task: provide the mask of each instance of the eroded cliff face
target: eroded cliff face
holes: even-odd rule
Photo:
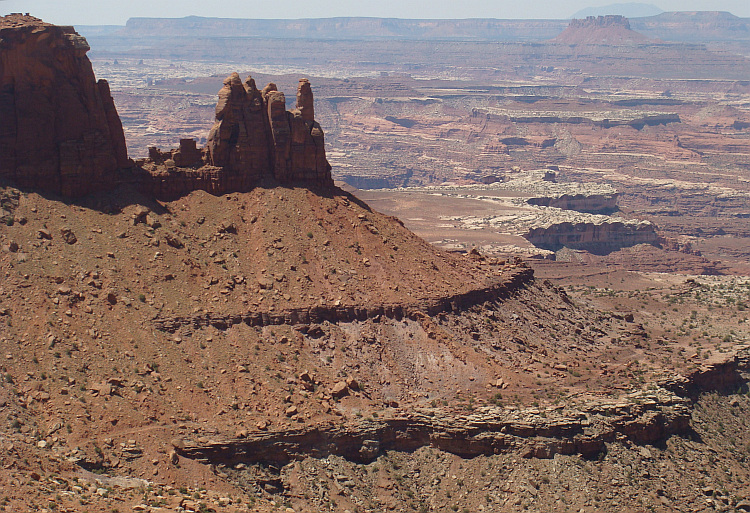
[[[107,188],[118,168],[128,166],[128,161],[123,130],[106,81],[96,81],[91,64],[86,55],[89,48],[86,40],[69,27],[60,27],[48,24],[34,17],[12,14],[0,18],[0,177],[11,180],[21,186],[30,187],[74,197]]]
[[[653,224],[647,221],[630,221],[606,220],[602,222],[589,221],[552,223],[546,226],[540,226],[529,229],[523,236],[537,247],[555,251],[565,247],[573,249],[582,249],[595,253],[608,253],[615,250],[640,244],[656,244],[658,240],[658,235]]]
[[[614,212],[618,210],[617,201],[619,193],[612,193],[610,194],[564,194],[557,196],[545,196],[528,198],[527,202],[532,205],[543,206],[594,214],[606,214]]]

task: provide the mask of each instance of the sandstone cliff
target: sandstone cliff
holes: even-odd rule
[[[595,253],[607,253],[614,250],[639,244],[653,244],[657,242],[658,236],[652,223],[645,221],[622,221],[613,219],[599,220],[594,218],[577,222],[564,221],[531,228],[522,236],[538,247],[555,251],[564,247],[575,249],[583,249]]]
[[[108,188],[117,169],[128,164],[123,130],[106,81],[96,81],[91,64],[86,55],[89,48],[86,40],[69,27],[53,26],[33,17],[11,14],[0,19],[0,178],[9,179],[22,186],[32,187],[73,197]]]
[[[86,40],[69,27],[57,27],[27,15],[14,14],[0,18],[0,177],[18,185],[75,197],[102,190],[111,190],[123,182],[129,182],[147,193],[162,197],[178,197],[196,190],[204,190],[213,194],[246,191],[265,182],[325,187],[333,185],[325,154],[323,130],[315,120],[312,90],[307,79],[300,79],[295,110],[287,111],[285,97],[272,83],[260,92],[250,76],[243,84],[236,72],[226,79],[219,95],[215,121],[205,148],[198,148],[194,140],[182,139],[179,148],[165,152],[151,147],[148,159],[139,162],[137,167],[128,159],[123,129],[106,80],[96,82],[90,60],[85,56],[89,48]],[[132,172],[120,173],[124,168],[130,168]]]

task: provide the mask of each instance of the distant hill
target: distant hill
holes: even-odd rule
[[[665,12],[658,7],[652,4],[630,2],[628,3],[616,3],[605,6],[591,7],[585,8],[573,14],[571,18],[578,19],[585,18],[592,16],[621,15],[628,18],[632,18],[654,16]]]

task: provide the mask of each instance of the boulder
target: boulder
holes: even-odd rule
[[[331,396],[335,398],[339,399],[347,395],[349,391],[349,387],[345,381],[340,381],[333,385],[331,389]]]

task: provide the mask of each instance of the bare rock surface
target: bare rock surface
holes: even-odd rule
[[[123,130],[106,81],[95,79],[91,64],[86,55],[89,47],[85,39],[69,27],[57,27],[30,16],[16,15],[0,17],[0,176],[23,186],[32,187],[69,196],[79,196],[108,187],[117,169],[128,164]]]
[[[331,167],[326,158],[323,131],[314,118],[313,96],[309,81],[305,78],[299,81],[297,96],[297,108],[287,112],[285,95],[270,84],[260,91],[250,75],[243,83],[237,73],[233,73],[223,82],[215,112],[215,122],[208,136],[206,147],[200,151],[193,140],[181,140],[180,148],[165,152],[151,147],[149,158],[138,161],[140,172],[135,181],[142,190],[163,198],[174,198],[199,189],[215,194],[248,191],[257,186],[272,183],[305,185],[309,187],[328,188],[332,186]]]

